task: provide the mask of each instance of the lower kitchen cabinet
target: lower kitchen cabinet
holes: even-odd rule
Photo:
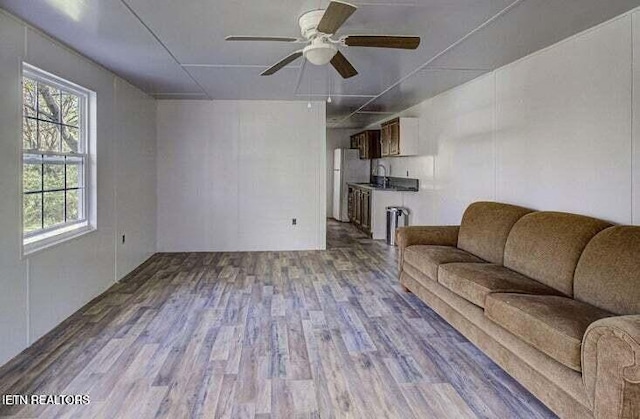
[[[354,187],[350,186],[348,186],[348,218],[351,223],[355,218],[355,192]]]
[[[358,228],[374,239],[385,239],[386,235],[386,207],[391,206],[403,206],[404,194],[412,192],[402,192],[390,190],[381,190],[349,184],[348,195],[349,220]]]
[[[371,191],[366,191],[362,193],[360,204],[362,209],[361,226],[362,229],[369,234],[371,234]]]
[[[349,186],[348,193],[348,212],[350,221],[364,232],[371,236],[371,190],[354,186]]]

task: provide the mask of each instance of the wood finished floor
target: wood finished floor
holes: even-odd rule
[[[328,251],[296,252],[212,253],[157,254],[119,284],[108,290],[0,370],[0,394],[90,394],[91,405],[75,407],[45,406],[0,407],[0,414],[21,417],[127,418],[250,417],[458,418],[469,417],[522,418],[553,418],[552,413],[424,304],[413,295],[404,293],[397,282],[396,251],[380,242],[369,240],[350,225],[328,222]]]

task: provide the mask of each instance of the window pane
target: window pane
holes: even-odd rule
[[[38,118],[41,119],[54,122],[60,122],[60,91],[53,87],[38,82]]]
[[[34,191],[38,191],[42,190],[41,165],[39,164],[23,164],[23,188],[24,192]]]
[[[82,218],[82,202],[83,190],[74,190],[70,191],[67,191],[67,222],[71,222],[79,220]]]
[[[27,78],[23,78],[23,103],[24,115],[27,116],[36,117],[37,110],[36,105],[36,83],[32,80]]]
[[[23,149],[28,150],[34,150],[38,148],[37,137],[37,124],[35,120],[27,118],[25,118],[23,122]]]
[[[42,198],[41,194],[31,194],[29,195],[24,195],[23,202],[23,209],[24,232],[27,233],[37,230],[41,229],[41,210],[42,210],[41,206]]]
[[[67,163],[66,170],[67,175],[66,178],[67,184],[66,188],[80,188],[84,187],[83,174],[83,168],[82,164],[71,164]]]
[[[78,128],[74,128],[63,126],[61,127],[62,139],[62,152],[78,152],[78,148],[79,132]]]
[[[44,229],[64,222],[64,200],[65,194],[64,190],[59,192],[44,192]]]
[[[63,92],[61,102],[61,109],[62,123],[67,125],[71,125],[77,127],[79,126],[79,98],[78,96]]]
[[[64,178],[64,164],[44,164],[44,190],[60,189],[64,189],[65,185]]]
[[[59,88],[57,82],[48,78],[47,74],[26,67],[22,79],[23,121],[23,209],[24,231],[34,238],[25,241],[26,246],[39,239],[40,229],[51,229],[55,231],[69,223],[86,219],[85,197],[86,198],[84,171],[85,156],[78,154],[87,151],[85,126],[83,117],[87,115],[87,102],[83,94],[72,93],[73,89]]]
[[[39,131],[39,150],[46,151],[60,151],[60,126],[49,122],[38,121]]]

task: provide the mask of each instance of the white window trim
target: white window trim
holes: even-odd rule
[[[96,228],[90,225],[88,221],[72,224],[68,224],[54,230],[29,238],[23,239],[23,256],[27,256],[32,255],[41,251],[58,245],[73,239],[80,237],[97,230]]]
[[[64,224],[58,227],[43,230],[38,234],[28,236],[24,234],[24,209],[21,204],[20,218],[22,243],[22,258],[77,238],[97,230],[97,213],[96,208],[97,202],[96,161],[96,129],[95,125],[96,113],[96,93],[88,89],[63,79],[55,75],[23,62],[21,77],[27,77],[62,89],[82,97],[84,110],[82,117],[83,128],[81,131],[83,148],[81,155],[85,158],[84,165],[84,206],[85,218],[77,222]],[[24,154],[30,152],[21,148],[20,159],[20,203],[23,198],[23,162]],[[22,109],[22,89],[20,89],[20,101]],[[20,141],[22,144],[22,127],[20,133]],[[35,151],[36,154],[49,154]]]

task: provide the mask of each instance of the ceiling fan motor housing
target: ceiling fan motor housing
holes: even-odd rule
[[[314,10],[304,13],[299,19],[299,24],[302,36],[312,42],[303,49],[304,57],[310,62],[315,65],[324,65],[328,64],[337,52],[337,47],[328,40],[328,34],[324,34],[317,31],[318,26],[326,11],[321,9],[319,10]]]
[[[302,36],[306,39],[310,40],[318,34],[317,28],[325,12],[324,10],[318,9],[307,12],[300,16],[298,23],[300,27]]]

